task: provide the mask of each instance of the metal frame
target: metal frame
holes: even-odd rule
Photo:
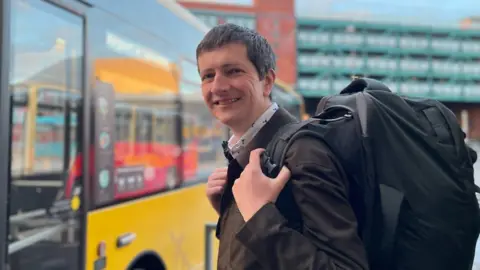
[[[79,250],[79,269],[86,269],[87,235],[87,215],[90,208],[90,185],[88,180],[90,179],[89,168],[89,159],[90,151],[89,147],[91,139],[91,134],[90,126],[91,122],[90,115],[91,98],[89,89],[90,81],[89,75],[91,70],[90,63],[88,56],[88,35],[87,10],[91,5],[84,1],[60,0],[42,0],[48,3],[56,6],[81,18],[83,22],[82,25],[82,32],[83,38],[82,42],[83,57],[81,65],[82,75],[81,95],[83,99],[81,116],[82,120],[81,130],[82,136],[81,146],[83,167],[82,172],[83,179],[82,180],[83,187],[82,192],[82,201],[80,211],[81,211],[80,220],[80,235],[81,233],[80,246],[84,247]]]
[[[81,135],[82,169],[82,182],[83,186],[81,200],[80,231],[81,238],[80,241],[79,259],[80,269],[86,269],[87,237],[87,220],[88,212],[91,208],[91,202],[90,171],[89,161],[91,140],[91,95],[90,86],[92,82],[90,74],[92,70],[88,47],[89,42],[88,19],[88,9],[93,6],[86,1],[64,0],[42,0],[47,2],[63,9],[82,18],[82,33],[83,37],[82,44],[83,57],[81,65],[82,75],[81,93],[83,101],[81,104],[82,111],[80,115],[81,119]]]
[[[56,6],[79,17],[83,20],[82,27],[82,32],[83,38],[82,42],[83,57],[81,65],[82,75],[81,95],[83,100],[82,104],[81,121],[82,123],[80,128],[82,136],[81,144],[82,158],[82,182],[83,186],[82,193],[82,197],[80,221],[80,233],[81,237],[80,242],[81,249],[79,251],[79,269],[87,269],[86,261],[87,245],[87,218],[88,212],[91,208],[90,201],[91,203],[90,173],[89,161],[91,140],[91,91],[89,91],[92,79],[90,75],[92,70],[88,49],[89,39],[87,11],[92,6],[87,1],[63,0],[42,0]]]
[[[81,249],[79,251],[79,269],[86,269],[87,238],[87,218],[88,212],[91,208],[90,177],[90,171],[89,162],[91,139],[91,91],[89,91],[91,83],[91,79],[89,75],[91,72],[91,62],[89,57],[88,46],[89,33],[88,28],[87,9],[91,7],[89,3],[82,1],[81,2],[69,0],[43,0],[49,3],[57,6],[65,10],[82,18],[82,32],[83,38],[82,43],[83,57],[81,65],[82,73],[82,79],[81,92],[82,98],[81,127],[80,126],[82,137],[81,141],[82,161],[82,182],[83,186],[82,193],[82,201],[80,211],[81,211],[80,220],[80,233],[81,237],[80,242]]]
[[[10,103],[11,101],[9,87],[9,83],[10,47],[10,28],[11,4],[10,0],[0,1],[0,44],[1,48],[0,53],[0,77],[0,146],[1,144],[4,152],[0,156],[0,235],[1,239],[0,243],[0,270],[7,270],[6,262],[7,256],[7,240],[9,215],[7,202],[8,198],[9,186],[8,180],[10,177],[10,156],[11,152],[10,145],[10,132],[11,112]]]
[[[0,4],[0,44],[1,48],[0,53],[0,81],[0,144],[5,151],[3,155],[0,155],[0,203],[0,222],[0,266],[0,270],[8,270],[9,268],[7,263],[9,250],[7,238],[9,229],[8,195],[10,187],[9,182],[10,176],[11,140],[11,100],[9,88],[10,51],[11,6],[11,0],[2,0]],[[90,6],[86,3],[69,0],[43,0],[43,2],[56,6],[82,19],[83,51],[83,59],[81,67],[82,72],[83,106],[83,110],[82,115],[83,119],[82,134],[83,171],[84,179],[89,179],[88,159],[90,140],[90,91],[88,91],[89,79],[88,75],[90,70],[87,55],[87,36],[88,38],[87,28],[86,10]],[[83,248],[79,250],[79,259],[80,269],[85,269],[86,259],[86,222],[89,206],[88,202],[90,197],[89,190],[88,181],[83,181],[84,185],[82,196],[82,205],[80,217],[81,229],[81,245]],[[23,247],[18,244],[9,248],[20,249]],[[44,231],[48,233],[58,232],[58,227],[53,231]],[[32,238],[30,242],[39,240]]]
[[[215,232],[216,228],[216,223],[209,223],[205,224],[205,270],[213,270],[213,256],[212,251],[213,247],[212,238],[212,233]]]
[[[90,201],[91,196],[90,192],[91,188],[89,178],[90,180],[89,155],[90,157],[91,132],[90,128],[91,124],[90,112],[91,100],[91,91],[89,91],[90,79],[89,74],[92,74],[92,69],[88,49],[89,36],[87,16],[83,16],[83,59],[82,63],[83,77],[82,81],[83,97],[82,128],[82,145],[83,161],[82,159],[83,166],[82,170],[83,180],[82,201],[83,201],[81,209],[82,213],[81,228],[81,245],[83,248],[80,252],[80,261],[81,265],[80,269],[86,269],[87,265],[86,255],[87,251],[87,220],[88,212],[91,208]]]

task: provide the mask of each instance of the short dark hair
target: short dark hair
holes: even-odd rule
[[[250,61],[255,67],[258,73],[260,80],[263,80],[270,70],[275,70],[276,66],[276,58],[272,48],[266,39],[255,31],[245,27],[229,23],[218,25],[210,30],[196,48],[196,56],[197,60],[201,53],[217,49],[228,44],[236,43],[245,45],[247,51],[247,55]]]

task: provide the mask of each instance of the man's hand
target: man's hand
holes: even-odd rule
[[[208,179],[207,184],[206,194],[212,206],[219,215],[220,213],[220,205],[221,197],[224,191],[225,186],[227,182],[227,172],[228,168],[218,168],[210,175]]]
[[[264,175],[260,166],[260,155],[265,149],[255,149],[250,154],[249,164],[245,168],[239,178],[235,182],[232,189],[233,194],[238,207],[246,223],[261,207],[270,202],[275,202],[282,189],[291,177],[291,172],[284,166],[278,175],[275,179],[270,178]]]

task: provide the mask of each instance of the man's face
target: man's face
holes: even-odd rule
[[[235,132],[245,132],[270,104],[269,95],[272,88],[275,77],[273,71],[269,72],[265,78],[261,81],[255,67],[248,59],[246,47],[242,44],[229,44],[214,50],[201,53],[198,58],[198,65],[202,83],[202,94],[205,102],[214,117],[229,127]]]

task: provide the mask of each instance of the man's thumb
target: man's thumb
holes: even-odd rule
[[[281,190],[289,180],[291,176],[291,173],[289,169],[285,166],[283,166],[277,177],[274,180],[279,189]]]

